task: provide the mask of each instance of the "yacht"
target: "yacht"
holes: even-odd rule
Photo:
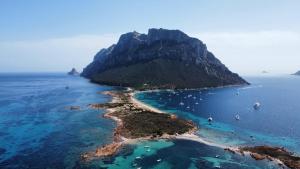
[[[260,108],[261,104],[258,102],[256,102],[253,106],[254,109],[256,110]]]
[[[235,114],[235,119],[238,120],[240,120],[240,116],[237,114],[236,116]]]

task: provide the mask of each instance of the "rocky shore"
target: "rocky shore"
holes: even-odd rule
[[[179,135],[185,134],[192,133],[197,130],[196,125],[191,121],[181,119],[174,115],[164,113],[155,109],[141,104],[133,98],[133,91],[109,91],[102,93],[112,96],[112,101],[108,103],[94,104],[90,104],[89,107],[95,109],[106,109],[107,112],[104,115],[105,118],[109,118],[114,120],[117,122],[117,126],[114,132],[114,139],[113,143],[98,148],[94,151],[83,154],[82,157],[83,160],[91,160],[95,158],[114,155],[119,149],[122,145],[128,143],[133,142],[138,140],[151,139],[160,139],[162,138],[167,139],[174,138]]]
[[[277,161],[280,166],[283,166],[284,165],[292,169],[300,169],[300,157],[295,155],[291,152],[287,151],[285,148],[281,147],[260,146],[259,146],[254,146],[256,147],[246,147],[240,148],[240,150],[242,153],[246,152],[250,153],[250,156],[255,159],[258,160],[264,160],[266,159],[272,161]]]

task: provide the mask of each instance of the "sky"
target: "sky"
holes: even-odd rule
[[[43,0],[0,0],[0,72],[65,72],[74,67],[81,71],[87,64],[91,62],[94,56],[101,48],[105,48],[118,41],[120,35],[134,30],[145,34],[149,28],[179,29],[191,36],[199,39],[205,43],[210,51],[231,70],[242,75],[259,74],[264,70],[274,74],[290,74],[300,69],[300,16],[300,1],[295,0],[183,0],[94,0]]]

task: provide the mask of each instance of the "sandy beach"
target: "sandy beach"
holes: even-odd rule
[[[131,95],[130,99],[133,104],[140,108],[141,108],[152,111],[158,113],[167,113],[165,112],[160,110],[144,103],[138,100],[133,96],[139,92],[133,92],[129,95]]]

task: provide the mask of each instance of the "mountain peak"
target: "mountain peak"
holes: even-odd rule
[[[165,29],[159,28],[161,29],[152,28],[148,30],[148,39],[149,43],[151,43],[158,40],[173,40],[179,42],[185,41],[189,39],[190,37],[181,31],[179,30],[171,30]]]
[[[69,73],[68,71],[68,75],[79,75],[81,73],[77,72],[78,71],[74,68],[73,67]]]
[[[171,30],[150,28],[147,34],[142,34],[135,31],[127,33],[121,35],[117,44],[102,50],[94,57],[94,61],[85,68],[82,75],[96,82],[105,84],[135,87],[140,87],[147,83],[147,88],[168,88],[172,87],[179,88],[189,88],[212,87],[240,84],[247,84],[247,82],[231,71],[216,58],[212,53],[207,50],[206,45],[199,40],[191,37],[179,30]]]

